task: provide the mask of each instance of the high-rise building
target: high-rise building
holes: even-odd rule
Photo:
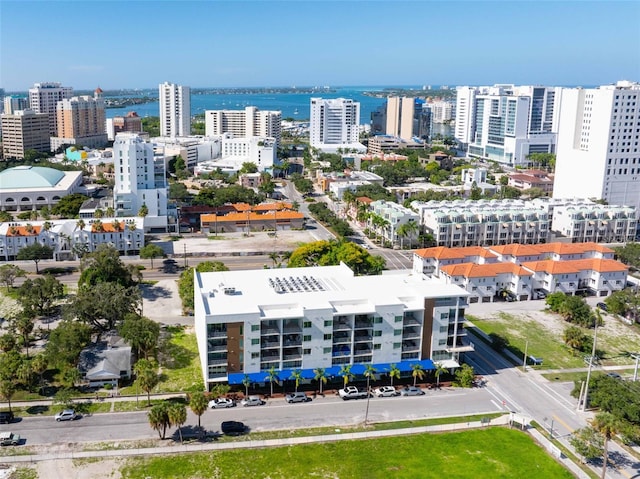
[[[72,87],[63,87],[60,83],[52,82],[46,83],[36,83],[33,88],[29,89],[29,108],[38,113],[45,113],[49,115],[49,132],[50,136],[57,136],[57,119],[56,110],[58,102],[72,97],[73,91]]]
[[[410,97],[389,97],[387,100],[386,123],[386,134],[399,137],[410,142],[414,135],[414,123],[415,99]]]
[[[640,210],[640,83],[620,81],[615,84],[586,89],[578,88],[564,89],[562,95],[554,187],[553,197],[583,197],[603,199],[610,204],[633,206]]]
[[[360,104],[350,99],[341,98],[333,99],[311,98],[310,125],[310,145],[320,149],[335,149],[358,145],[359,134]]]
[[[91,148],[104,146],[107,142],[105,115],[105,107],[101,89],[97,88],[92,96],[79,96],[59,101],[57,107],[57,135],[51,138],[51,147],[53,151],[63,145],[79,144]]]
[[[24,159],[26,150],[35,150],[41,152],[50,152],[49,117],[46,113],[37,113],[31,110],[18,110],[11,114],[1,114],[2,136],[2,146],[4,158]]]
[[[145,229],[167,229],[167,187],[164,154],[155,156],[153,144],[144,141],[137,133],[121,133],[115,136],[113,150],[115,183],[114,188],[114,208],[118,217],[137,216],[143,206],[146,206]]]
[[[3,102],[4,108],[2,113],[9,114],[13,114],[19,110],[24,110],[29,108],[28,102],[28,98],[24,98],[9,96],[5,96]]]
[[[232,133],[234,137],[241,138],[254,137],[252,136],[274,138],[279,142],[281,138],[281,126],[282,116],[280,111],[260,111],[257,107],[249,106],[242,110],[209,110],[205,111],[205,132],[206,136],[220,136],[226,133]]]
[[[559,111],[557,106],[562,88],[556,87],[500,85],[475,87],[458,87],[457,92],[455,138],[466,147],[469,156],[482,158],[512,165],[527,165],[528,155],[532,153],[555,153]]]
[[[159,85],[159,97],[160,135],[168,137],[189,136],[191,132],[190,88],[187,86],[182,86],[166,82]]]
[[[451,102],[447,101],[435,101],[428,104],[432,113],[432,119],[433,123],[439,123],[437,124],[445,123],[453,119],[454,106]]]

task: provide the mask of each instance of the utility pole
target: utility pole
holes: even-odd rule
[[[184,265],[185,269],[186,269],[188,265],[187,264],[186,246],[186,244],[187,243],[183,244],[184,258]]]
[[[528,340],[527,340],[525,345],[525,349],[523,361],[523,372],[526,372],[527,361],[528,345]]]
[[[583,402],[582,407],[582,411],[586,411],[588,399],[589,384],[593,363],[596,351],[597,337],[597,332],[598,324],[601,320],[601,316],[598,310],[596,310],[596,318],[594,330],[594,338],[593,342],[592,353],[589,361],[588,372],[586,380]]]
[[[638,375],[638,370],[640,359],[640,353],[635,353],[630,356],[634,359],[635,359],[635,366],[633,380],[634,382],[637,381]]]

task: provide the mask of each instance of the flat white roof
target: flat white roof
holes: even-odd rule
[[[195,295],[196,302],[203,301],[205,314],[210,317],[259,313],[264,318],[302,317],[305,309],[324,309],[331,308],[337,313],[349,314],[374,312],[377,305],[394,305],[403,304],[408,309],[419,310],[424,308],[424,298],[469,296],[467,292],[457,286],[443,283],[435,279],[428,279],[409,270],[394,275],[355,276],[347,265],[334,266],[197,273]]]

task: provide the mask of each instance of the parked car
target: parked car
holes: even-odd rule
[[[76,410],[71,409],[67,409],[58,413],[54,416],[55,420],[59,422],[61,421],[74,420],[78,418],[78,416],[75,411]]]
[[[622,379],[622,376],[619,374],[615,372],[610,372],[606,374],[609,377],[617,380]]]
[[[21,436],[10,432],[0,432],[0,446],[16,446],[20,444],[21,440]]]
[[[249,397],[245,398],[241,401],[241,405],[244,407],[251,406],[258,406],[263,405],[266,403],[258,396],[247,396]]]
[[[380,387],[375,389],[374,392],[375,396],[380,397],[389,397],[398,396],[400,393],[392,386],[382,386]]]
[[[606,312],[608,311],[608,307],[607,307],[606,303],[602,302],[598,302],[596,306],[603,311]]]
[[[235,435],[242,434],[246,431],[246,427],[244,423],[237,421],[225,421],[221,423],[221,430],[223,434],[228,435]]]
[[[308,396],[303,392],[293,392],[295,393],[290,393],[285,396],[285,399],[287,403],[308,402],[312,400],[312,398]]]
[[[215,409],[220,408],[228,408],[236,406],[236,402],[231,399],[225,398],[216,398],[218,399],[211,400],[208,404],[209,408]]]
[[[547,292],[541,289],[535,289],[534,292],[533,298],[536,299],[545,299],[547,296]]]
[[[411,386],[406,386],[400,390],[400,394],[403,396],[413,396],[424,395],[425,393],[423,390],[417,387]]]
[[[9,411],[3,411],[1,412],[0,413],[0,423],[7,423],[7,424],[12,422],[15,420],[14,413]]]

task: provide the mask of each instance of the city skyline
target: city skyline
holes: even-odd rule
[[[79,90],[92,89],[150,88],[164,81],[197,87],[228,87],[354,85],[472,85],[502,83],[558,85],[599,85],[640,78],[639,32],[640,4],[636,2],[461,2],[413,1],[395,2],[367,1],[327,2],[251,1],[149,2],[57,1],[41,2],[1,0],[0,28],[0,88],[10,91],[25,91],[36,82],[55,81]]]

